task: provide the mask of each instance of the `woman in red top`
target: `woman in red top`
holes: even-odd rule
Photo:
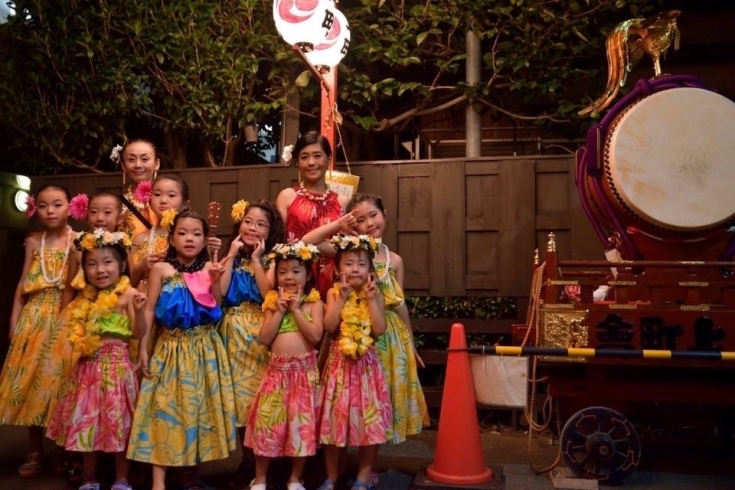
[[[300,181],[298,186],[282,190],[277,197],[276,205],[286,224],[287,240],[291,242],[297,241],[310,231],[332,221],[339,219],[342,215],[349,199],[331,190],[326,182],[326,175],[332,156],[332,150],[327,139],[316,131],[305,133],[296,143],[292,153],[296,159],[297,167],[299,171]],[[316,287],[322,298],[326,298],[327,291],[334,285],[335,279],[333,270],[334,264],[332,258],[322,258],[315,261],[313,271],[316,282]],[[331,247],[327,241],[318,247]]]

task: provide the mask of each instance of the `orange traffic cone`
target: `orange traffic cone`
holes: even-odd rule
[[[460,488],[464,487],[479,488],[503,488],[502,470],[495,474],[484,463],[471,368],[467,348],[464,325],[457,323],[452,326],[451,331],[436,446],[434,463],[427,468],[425,481],[420,474],[414,482],[414,488]]]

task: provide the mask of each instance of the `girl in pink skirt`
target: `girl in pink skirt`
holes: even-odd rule
[[[312,262],[320,254],[316,246],[297,242],[292,244],[277,244],[267,256],[268,262],[275,263],[275,282],[277,289],[267,292],[263,305],[264,316],[259,335],[260,343],[271,347],[271,359],[249,414],[244,444],[252,448],[256,459],[256,476],[250,486],[251,490],[266,490],[266,477],[270,459],[276,457],[293,457],[292,470],[288,483],[288,490],[305,490],[301,478],[307,457],[315,454],[317,442],[318,392],[318,375],[315,345],[320,342],[323,332],[324,307],[317,290],[313,289]]]
[[[337,250],[335,261],[340,280],[328,293],[324,324],[325,330],[333,334],[333,339],[321,380],[320,397],[322,408],[321,419],[318,430],[320,442],[324,445],[327,479],[318,490],[334,490],[339,470],[340,447],[359,446],[357,477],[352,490],[369,489],[367,481],[375,461],[379,446],[389,440],[392,421],[392,410],[387,384],[375,350],[374,342],[386,329],[384,302],[374,275],[373,258],[381,241],[366,235],[354,236],[336,235],[330,241]]]
[[[80,234],[75,243],[81,249],[85,286],[68,306],[69,338],[73,346],[75,362],[63,396],[58,403],[46,434],[67,450],[83,453],[83,484],[79,490],[99,490],[96,475],[96,451],[114,453],[116,469],[116,480],[112,490],[132,490],[127,482],[128,462],[125,452],[127,447],[138,388],[137,379],[129,356],[128,343],[131,338],[142,338],[146,324],[133,320],[145,304],[145,295],[133,289],[124,273],[130,241],[126,233],[97,229],[93,232]]]

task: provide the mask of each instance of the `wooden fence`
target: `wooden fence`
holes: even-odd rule
[[[574,165],[571,155],[528,158],[490,158],[356,163],[351,165],[352,171],[361,177],[360,191],[374,193],[383,197],[388,216],[386,243],[404,258],[406,293],[415,296],[528,296],[534,247],[544,247],[548,232],[555,232],[560,258],[595,259],[602,257],[601,248],[581,208],[574,184]],[[273,165],[243,167],[190,169],[175,172],[190,185],[192,207],[203,211],[209,201],[217,200],[226,210],[239,199],[275,198],[280,190],[297,182],[296,169]],[[34,188],[51,181],[64,185],[74,194],[80,192],[92,193],[96,190],[121,191],[121,174],[104,174],[44,177],[33,179]],[[229,213],[225,212],[220,227],[223,240],[231,228]]]

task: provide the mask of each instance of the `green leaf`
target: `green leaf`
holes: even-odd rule
[[[295,81],[295,85],[298,87],[303,88],[307,86],[311,78],[311,72],[308,70],[303,70],[298,76]]]
[[[423,43],[427,36],[428,36],[429,32],[422,32],[418,34],[416,38],[416,45],[419,46]]]

